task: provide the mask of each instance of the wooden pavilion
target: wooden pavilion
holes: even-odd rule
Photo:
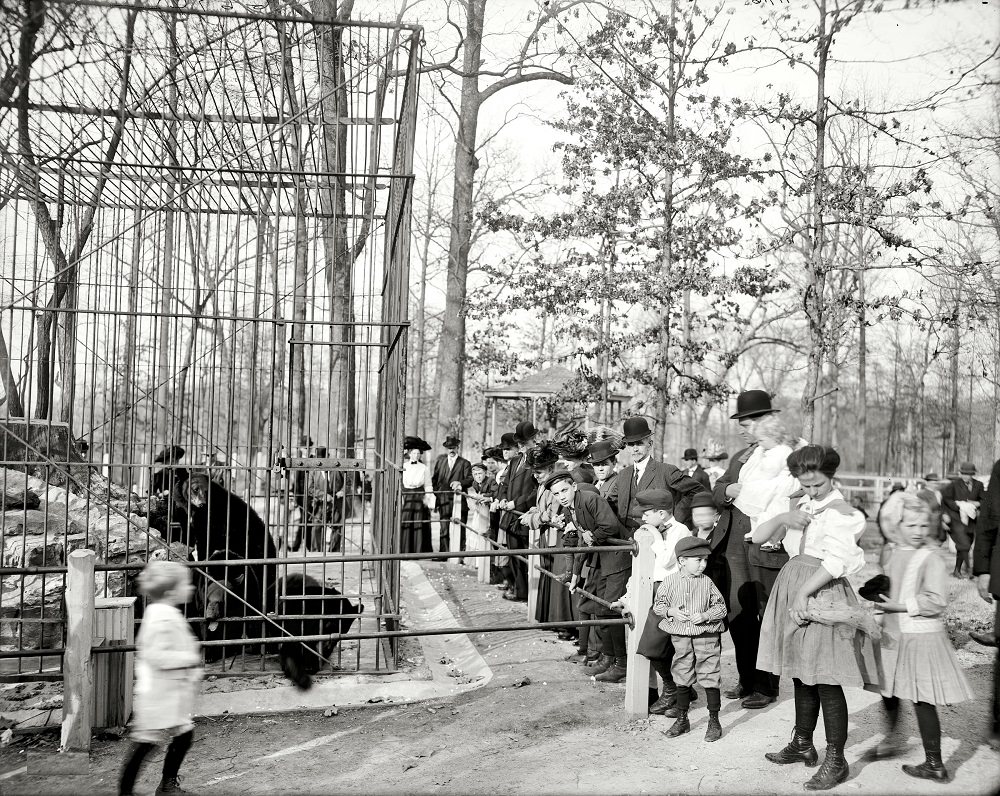
[[[510,384],[493,387],[485,390],[486,409],[490,420],[492,439],[496,439],[496,409],[498,401],[523,401],[526,415],[538,428],[539,416],[539,402],[544,399],[556,396],[569,384],[577,378],[576,372],[562,365],[554,365],[542,369]],[[606,421],[609,425],[615,423],[621,418],[623,407],[631,401],[632,396],[626,394],[608,392]],[[584,428],[588,428],[591,420],[589,408],[595,404],[589,404],[584,410]],[[557,418],[549,418],[543,409],[542,416],[555,427]]]

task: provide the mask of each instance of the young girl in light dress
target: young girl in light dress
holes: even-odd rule
[[[902,770],[910,776],[946,782],[949,776],[941,758],[941,732],[936,705],[948,705],[972,699],[973,695],[952,647],[941,617],[947,604],[947,572],[936,545],[927,544],[932,527],[932,509],[923,499],[910,493],[897,492],[887,500],[880,513],[880,521],[888,536],[895,539],[884,570],[890,581],[889,595],[880,595],[880,607],[885,613],[880,647],[883,672],[882,696],[889,727],[889,742],[879,747],[872,756],[893,757],[899,748],[893,737],[898,718],[900,698],[913,702],[926,760],[918,765],[902,764]]]
[[[178,562],[155,560],[148,563],[138,578],[139,590],[148,600],[136,640],[136,676],[131,737],[134,742],[122,771],[119,783],[119,794],[131,794],[139,771],[146,756],[158,744],[168,744],[157,794],[183,793],[179,785],[178,772],[193,739],[193,709],[202,673],[202,660],[198,642],[178,607],[188,602],[193,592],[189,568]]]

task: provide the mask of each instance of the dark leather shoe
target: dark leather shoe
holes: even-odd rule
[[[676,694],[664,692],[649,708],[650,714],[665,715],[667,711],[674,707],[676,703]]]
[[[759,692],[755,692],[741,701],[741,706],[746,709],[760,709],[766,707],[775,701],[775,697],[769,696]]]
[[[787,746],[777,752],[765,753],[765,758],[770,762],[781,765],[802,762],[807,766],[814,766],[818,764],[818,753],[813,744],[811,733],[802,733],[793,728],[792,738]]]
[[[615,658],[612,665],[602,673],[594,676],[597,682],[608,683],[619,683],[625,680],[627,675],[627,658]]]
[[[727,699],[733,700],[746,698],[752,694],[752,692],[741,685],[743,684],[737,684],[736,686],[727,690],[722,695]]]
[[[594,676],[602,674],[610,668],[614,662],[614,656],[602,654],[592,665],[585,666],[585,671],[587,675]]]
[[[710,712],[705,737],[705,742],[714,742],[718,740],[722,737],[722,731],[717,712]]]
[[[989,647],[996,647],[999,645],[995,635],[991,635],[970,631],[970,638],[979,644]]]
[[[677,737],[690,731],[690,724],[686,711],[684,711],[676,720],[672,726],[668,730],[664,731],[664,735],[669,738]]]
[[[918,765],[911,765],[905,764],[901,766],[903,772],[913,777],[932,780],[940,782],[947,782],[950,777],[939,756],[937,760],[932,760],[928,758],[925,762]]]
[[[502,596],[503,599],[514,602],[524,603],[528,602],[526,598],[517,598],[516,593],[510,592],[505,592]]]
[[[828,745],[823,763],[811,779],[806,782],[804,786],[806,790],[828,790],[845,781],[850,774],[849,767],[843,753]]]

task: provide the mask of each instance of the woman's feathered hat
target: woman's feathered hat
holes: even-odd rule
[[[554,448],[561,457],[568,460],[579,461],[586,459],[588,450],[589,442],[587,433],[582,431],[574,430],[566,433],[554,441]]]
[[[528,467],[534,470],[541,470],[552,466],[556,464],[560,457],[554,442],[550,440],[543,440],[534,448],[528,451],[526,458],[526,463]]]

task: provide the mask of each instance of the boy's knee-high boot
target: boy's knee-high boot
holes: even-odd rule
[[[940,725],[935,705],[919,701],[915,706],[921,738],[925,753],[925,762],[918,765],[903,765],[902,770],[907,774],[914,777],[944,782],[949,779],[949,774],[943,763],[941,756]]]
[[[802,762],[807,766],[814,766],[818,764],[818,754],[813,743],[813,734],[818,718],[820,706],[818,692],[815,686],[808,686],[795,679],[794,683],[795,717],[795,724],[789,744],[777,752],[766,753],[765,758],[775,764],[788,764]]]
[[[806,790],[826,790],[832,788],[846,780],[849,775],[849,767],[844,756],[844,749],[847,737],[847,710],[846,701],[841,686],[819,685],[818,689],[821,701],[827,742],[825,759],[817,772],[805,785]]]
[[[665,659],[650,659],[650,665],[663,681],[663,689],[658,699],[650,707],[650,713],[661,715],[674,706],[676,699],[677,688],[672,678],[669,662]]]

